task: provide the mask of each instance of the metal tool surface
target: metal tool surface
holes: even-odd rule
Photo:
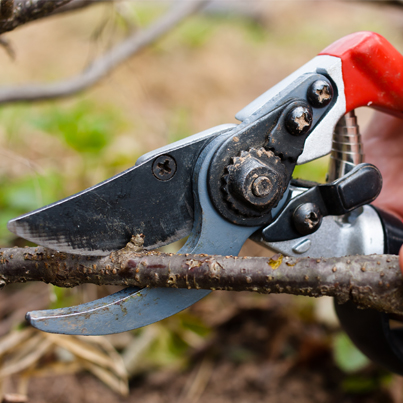
[[[193,227],[190,237],[180,253],[238,254],[245,240],[259,228],[256,224],[269,222],[278,214],[288,197],[287,185],[298,156],[302,152],[305,139],[311,133],[303,126],[301,131],[298,126],[285,128],[284,125],[295,124],[293,112],[302,110],[301,119],[307,119],[308,128],[316,126],[337,101],[337,95],[323,106],[309,106],[307,91],[310,86],[320,80],[325,80],[325,85],[331,86],[324,76],[308,73],[283,90],[283,97],[296,97],[285,104],[281,98],[269,102],[256,114],[237,126],[214,133],[207,138],[202,135],[203,148],[197,161],[193,161],[192,176],[189,169],[182,169],[182,177],[177,174],[167,179],[172,193],[178,192],[182,196],[181,181],[185,182],[185,190],[189,190],[188,182],[193,180],[193,196],[196,196],[191,207],[197,211],[192,217]],[[192,290],[186,295],[182,291],[167,293],[158,289],[139,290],[134,289],[122,298],[120,293],[111,296],[105,309],[97,301],[75,309],[59,310],[55,312],[34,312],[27,315],[29,322],[35,327],[52,332],[71,334],[97,334],[101,331],[108,333],[118,331],[114,326],[99,326],[100,322],[109,323],[117,318],[121,318],[119,331],[124,331],[143,326],[176,313],[208,294],[208,291]],[[276,198],[269,206],[265,206],[265,215],[261,217],[261,206],[254,204],[245,206],[256,218],[251,217],[247,223],[240,226],[225,219],[212,200],[210,187],[212,161],[228,139],[238,139],[246,136],[245,151],[254,155],[252,170],[259,172],[258,181],[269,182],[280,166],[283,177],[283,188],[273,196],[270,192],[266,195],[254,196],[258,202],[265,197]],[[63,220],[67,220],[66,213],[76,211],[77,206],[70,201],[83,199],[83,203],[88,203],[88,198],[99,198],[99,188],[95,187],[62,202],[12,221],[10,227],[22,228],[28,232],[36,234],[35,222],[43,223],[50,219],[46,214],[55,214],[59,209],[64,212]],[[192,151],[186,161],[193,159],[196,154],[192,149],[192,144],[196,143],[197,151],[200,151],[200,135],[170,148],[157,151],[142,158],[140,162],[133,168],[133,172],[140,172],[140,168],[145,167],[147,178],[155,174],[153,169],[163,153],[168,164],[178,160],[177,152],[184,156],[188,151]],[[273,142],[286,135],[290,138],[283,144],[291,146],[281,149],[286,158],[283,165],[273,152],[262,151],[267,140],[265,134],[269,124],[273,133]],[[94,234],[91,247],[87,247],[86,253],[96,254],[110,246],[104,244],[100,247],[101,242],[107,242],[112,233],[104,234],[101,230],[101,235]],[[159,206],[151,205],[150,218],[163,227],[160,216],[169,219],[170,209],[159,210]],[[62,242],[56,246],[68,252],[73,248],[83,248],[80,239],[70,239],[67,246]],[[139,189],[150,187],[154,191],[160,190],[163,194],[165,183],[159,177],[155,185],[145,184]],[[99,186],[104,191],[111,197],[111,190],[105,184],[119,182],[119,176]],[[141,219],[147,212],[133,210],[133,221]],[[59,234],[57,230],[43,231],[45,237]],[[151,304],[155,307],[152,315],[143,315]],[[94,208],[82,205],[79,212],[90,212]],[[247,140],[251,133],[256,133],[253,143]],[[127,192],[123,199],[131,200],[134,196]],[[171,226],[178,227],[173,214]],[[267,189],[260,182],[260,188],[264,193]],[[30,220],[30,228],[26,230],[26,220]],[[122,320],[127,316],[126,312],[130,312],[130,320]],[[96,214],[89,213],[89,220],[93,219]],[[151,233],[144,231],[145,239]],[[144,244],[150,248],[150,240]],[[255,154],[250,150],[254,150],[253,146],[257,147]],[[108,210],[108,214],[116,214],[112,211]],[[102,206],[95,210],[102,211]],[[160,220],[155,221],[155,214]],[[178,173],[181,166],[178,162]],[[190,203],[190,195],[186,198]],[[131,220],[129,214],[126,220]]]
[[[144,233],[146,251],[189,236],[186,245],[178,252],[236,255],[249,237],[269,248],[293,256],[341,256],[353,253],[395,253],[403,242],[403,225],[385,214],[368,206],[379,194],[383,182],[376,167],[365,163],[354,168],[361,161],[363,154],[352,110],[361,106],[369,106],[403,116],[403,56],[379,35],[367,31],[350,35],[331,45],[308,63],[252,102],[236,115],[241,124],[219,126],[145,155],[130,169],[102,183],[71,197],[10,221],[9,230],[36,243],[67,252],[101,256],[123,247],[133,235]],[[175,314],[207,295],[209,290],[148,289],[128,288],[103,299],[74,307],[55,310],[30,312],[27,317],[32,325],[45,331],[70,334],[109,334],[141,327]],[[359,329],[363,315],[344,305],[338,311],[352,338],[373,359],[395,372],[403,373],[403,343],[399,333],[387,331],[384,316],[370,315],[378,335],[368,344]],[[291,181],[294,167],[325,155],[332,152],[331,183],[325,185]],[[376,351],[376,343],[387,347]]]
[[[218,135],[231,130],[236,125],[222,125],[197,134],[186,139],[154,151],[144,156],[138,164],[124,172],[82,192],[50,205],[12,220],[8,224],[9,230],[24,238],[47,247],[70,253],[78,253],[86,255],[103,256],[126,245],[134,234],[144,234],[145,240],[144,249],[154,249],[178,240],[189,235],[193,226],[193,206],[192,179],[193,169],[200,152],[209,141]],[[172,162],[172,167],[164,166],[164,159],[168,156]],[[161,173],[161,177],[156,177],[156,171]],[[169,178],[164,179],[164,171]]]

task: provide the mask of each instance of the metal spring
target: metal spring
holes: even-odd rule
[[[362,143],[356,116],[353,110],[342,117],[337,124],[333,135],[332,150],[331,149],[329,168],[327,182],[331,182],[343,176],[350,171],[357,165],[363,162],[364,158]]]

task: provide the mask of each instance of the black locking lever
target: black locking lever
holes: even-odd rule
[[[382,177],[378,169],[372,164],[364,163],[358,165],[344,176],[329,184],[319,185],[313,187],[291,200],[275,221],[262,230],[263,239],[268,242],[273,242],[289,240],[313,233],[320,227],[323,217],[330,215],[343,215],[363,205],[371,202],[376,199],[380,192],[382,187]]]

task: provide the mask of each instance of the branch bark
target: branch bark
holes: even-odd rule
[[[4,87],[0,89],[0,104],[30,101],[30,102],[65,97],[69,96],[90,87],[104,77],[120,64],[135,54],[167,33],[179,23],[200,9],[208,3],[208,0],[194,0],[190,1],[181,1],[179,6],[175,7],[165,15],[149,27],[139,32],[134,33],[100,57],[92,62],[85,71],[78,75],[60,82],[45,84],[34,84],[19,86]]]
[[[340,304],[351,300],[362,308],[372,308],[390,313],[403,314],[403,279],[400,272],[397,256],[385,255],[357,256],[323,259],[285,257],[278,254],[271,258],[222,256],[165,254],[157,252],[138,253],[133,243],[129,243],[125,248],[102,258],[66,254],[40,247],[34,248],[22,248],[0,249],[0,286],[17,282],[40,281],[62,287],[72,287],[85,283],[146,287],[163,287],[245,291],[264,293],[284,293],[315,297],[334,296]]]
[[[1,0],[2,17],[7,19],[0,19],[0,34],[13,30],[18,27],[32,21],[48,16],[58,8],[72,1],[73,0],[20,0],[16,2],[8,0]]]
[[[69,3],[57,9],[50,14],[50,16],[79,10],[86,8],[90,6],[102,3],[112,3],[120,0],[71,0]]]
[[[14,6],[14,0],[1,0],[0,4],[1,8],[1,12],[0,13],[1,19],[7,19],[12,17],[13,16]]]

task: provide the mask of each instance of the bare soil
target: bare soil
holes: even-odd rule
[[[201,349],[191,351],[191,365],[186,370],[164,370],[142,375],[131,380],[129,396],[125,398],[118,396],[89,374],[69,375],[32,379],[29,388],[29,403],[55,402],[62,403],[99,403],[136,402],[151,403],[180,402],[239,403],[262,402],[275,403],[297,401],[301,403],[359,403],[394,403],[393,392],[375,384],[368,392],[354,393],[343,392],[343,384],[347,376],[335,365],[329,341],[332,331],[327,327],[309,319],[303,319],[290,312],[290,301],[272,302],[263,306],[237,308],[230,317],[214,327],[213,334]],[[379,376],[381,369],[371,366],[360,375],[374,380]]]

